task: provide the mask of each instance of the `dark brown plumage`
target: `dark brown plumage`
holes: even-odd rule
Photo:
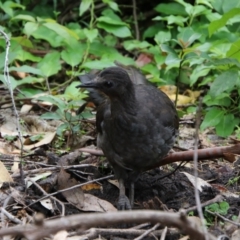
[[[129,209],[133,203],[134,180],[135,182],[139,174],[155,164],[168,154],[174,143],[178,128],[178,119],[176,110],[173,104],[166,94],[147,83],[146,78],[135,68],[119,66],[121,67],[110,67],[94,75],[90,74],[79,77],[82,83],[81,87],[87,88],[90,92],[90,96],[97,106],[97,110],[96,125],[98,133],[97,144],[103,151],[114,170],[116,176],[119,180],[120,190],[119,202],[118,205],[119,209]],[[128,199],[125,195],[125,190],[124,183],[131,186],[130,196],[131,204],[129,203]]]

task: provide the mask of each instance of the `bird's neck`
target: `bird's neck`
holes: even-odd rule
[[[137,103],[134,90],[133,88],[132,91],[127,91],[120,96],[115,98],[111,99],[111,113],[115,115],[125,113],[132,115],[136,115],[137,111]]]

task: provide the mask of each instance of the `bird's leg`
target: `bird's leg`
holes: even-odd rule
[[[118,206],[118,210],[129,210],[131,209],[131,205],[129,201],[129,200],[125,194],[125,187],[123,179],[120,178],[119,181],[119,195]]]
[[[129,193],[129,197],[131,208],[133,208],[134,204],[134,182],[131,182],[130,185]]]

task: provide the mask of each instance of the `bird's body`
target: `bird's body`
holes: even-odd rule
[[[135,77],[134,70],[140,75],[133,81],[131,75],[121,67],[112,67],[104,70],[98,74],[95,78],[89,77],[88,82],[81,86],[91,89],[89,94],[100,94],[101,98],[98,97],[98,102],[96,123],[98,134],[97,143],[104,153],[114,170],[116,177],[126,183],[136,181],[139,173],[148,169],[159,161],[165,156],[173,146],[178,127],[178,117],[174,106],[170,99],[162,92],[151,85],[146,84],[145,78],[137,70],[133,69],[133,74]]]

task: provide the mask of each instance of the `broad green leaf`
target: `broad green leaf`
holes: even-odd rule
[[[43,24],[46,27],[54,31],[63,38],[67,40],[68,40],[73,37],[74,38],[77,40],[79,39],[78,35],[73,31],[55,22],[53,22],[49,21],[51,22],[47,22]],[[49,20],[51,20],[50,18]]]
[[[72,67],[73,67],[79,64],[81,61],[83,57],[84,53],[81,48],[76,48],[79,50],[77,51],[75,50],[77,49],[69,46],[66,46],[64,50],[61,53],[61,55],[62,59]]]
[[[20,50],[19,48],[17,52],[16,50],[16,55],[15,59],[17,59],[23,62],[27,60],[29,60],[33,62],[38,62],[42,59],[40,57],[36,56],[35,56],[29,52],[24,50],[21,48]]]
[[[184,9],[186,13],[190,16],[192,15],[194,6],[188,3],[184,0],[174,0],[177,2],[183,6],[184,6]]]
[[[229,58],[223,58],[221,59],[211,59],[204,65],[208,66],[212,65],[217,66],[227,65],[231,67],[231,66],[235,66],[239,68],[240,70],[240,65],[239,61],[235,60],[237,59]]]
[[[230,57],[238,60],[239,62],[240,60],[240,40],[236,40],[238,41],[232,43],[230,48],[226,55],[228,57]]]
[[[2,52],[1,54],[0,52],[0,69],[4,67],[5,63],[6,52]],[[17,54],[13,52],[10,52],[8,56],[8,62],[9,64],[16,59],[16,56]]]
[[[156,35],[154,39],[155,40],[157,44],[161,44],[167,42],[171,40],[171,35],[170,31],[159,31]]]
[[[210,68],[206,68],[206,66],[201,66],[201,65],[195,68],[190,76],[190,82],[191,86],[196,83],[199,78],[205,76],[209,73],[211,69]]]
[[[58,107],[61,112],[62,113],[63,113],[66,106],[66,103],[61,99],[57,96],[47,95],[45,96],[41,96],[37,98],[38,100],[45,101],[49,102]]]
[[[151,45],[146,41],[130,40],[126,40],[128,41],[124,41],[123,45],[126,50],[129,51],[135,49],[145,49],[149,47]]]
[[[42,25],[39,25],[35,31],[30,33],[32,36],[37,39],[43,39],[50,43],[51,46],[54,47],[58,47],[62,46],[62,44],[63,38],[60,36],[54,31]]]
[[[60,58],[60,53],[56,52],[51,52],[53,53],[49,53],[38,63],[38,67],[41,71],[43,76],[47,77],[51,76],[55,74],[61,69]]]
[[[221,74],[215,79],[210,88],[210,93],[212,96],[216,96],[220,94],[225,91],[226,91],[230,92],[234,87],[239,79],[238,75],[238,71],[236,70],[229,70],[227,71],[226,71]]]
[[[9,86],[13,91],[18,85],[18,81],[17,81],[11,76],[9,76],[10,86],[9,85],[8,81],[7,83],[4,76],[5,75],[0,74],[0,81],[2,81],[5,86],[9,89]]]
[[[208,1],[210,0],[198,0],[196,1],[198,5],[200,4],[205,5],[212,9],[213,8],[210,2]]]
[[[208,127],[215,127],[218,123],[219,125],[219,123],[221,119],[224,115],[224,111],[223,111],[219,108],[214,107],[210,109],[207,112],[201,125],[200,128],[202,131]]]
[[[127,26],[122,26],[114,25],[103,22],[98,22],[97,26],[102,29],[103,29],[108,32],[111,33],[116,36],[120,38],[130,37],[131,35],[131,33]]]
[[[39,117],[43,119],[56,120],[60,120],[64,117],[56,112],[48,112],[43,114]]]
[[[210,23],[208,28],[209,34],[210,36],[219,29],[225,26],[228,20],[234,17],[235,16],[240,14],[240,8],[235,8],[226,13],[218,20],[214,21]]]
[[[184,6],[180,5],[182,4],[176,3],[170,3],[166,4],[164,3],[160,3],[162,4],[158,4],[154,9],[158,12],[166,15],[177,15],[186,16],[187,14],[185,10]]]
[[[64,123],[62,124],[58,127],[56,133],[58,134],[56,135],[62,136],[65,131],[70,129],[69,123]]]
[[[185,48],[189,46],[196,40],[200,38],[201,34],[197,33],[195,33],[193,29],[190,27],[186,27],[188,28],[182,28],[179,34],[178,35],[178,41],[183,48]]]
[[[86,12],[89,8],[93,1],[94,0],[82,0],[80,5],[79,8],[79,16],[82,16],[84,12]]]
[[[24,25],[24,29],[23,31],[28,37],[32,35],[34,31],[35,32],[39,27],[39,23],[33,22],[28,22]]]
[[[209,94],[205,95],[203,99],[203,102],[208,106],[223,106],[228,107],[232,104],[231,103],[230,97],[228,93],[220,93],[222,94],[217,95],[219,96],[213,97]]]
[[[45,81],[45,80],[44,78],[40,78],[29,76],[26,77],[22,79],[17,81],[17,85],[19,86],[25,84],[31,84],[31,85],[35,83],[41,83]]]
[[[24,47],[31,48],[33,48],[33,44],[32,43],[29,39],[25,37],[20,36],[18,37],[12,37],[11,40],[14,41],[15,41],[19,44]]]
[[[175,64],[179,64],[181,60],[177,54],[176,53],[172,53],[170,52],[167,56],[165,62],[167,65]]]
[[[115,66],[112,60],[110,59],[104,59],[100,60],[88,61],[83,64],[82,67],[90,69],[101,69],[112,66]]]
[[[13,20],[17,19],[26,21],[31,22],[36,22],[35,18],[29,15],[21,14],[18,15],[14,17],[13,16]]]
[[[103,0],[103,2],[109,5],[109,7],[115,11],[119,11],[120,13],[119,7],[118,9],[118,4],[112,0]]]
[[[80,81],[75,81],[73,82],[68,86],[67,87],[65,90],[64,94],[64,98],[67,100],[80,99],[86,97],[87,97],[87,95],[79,91],[79,88],[75,88],[80,85]]]
[[[2,3],[2,0],[0,3],[0,8],[11,17],[15,16],[14,15],[14,8],[21,9],[25,9],[25,6],[22,5],[14,2],[12,1],[6,1]]]
[[[19,67],[10,67],[9,70],[12,71],[22,72],[29,73],[37,75],[42,75],[41,71],[38,69],[27,65],[23,65]]]
[[[112,25],[123,26],[127,26],[127,24],[119,19],[120,20],[116,19],[112,19],[111,17],[106,16],[102,16],[98,18],[97,21],[102,23],[106,23]]]
[[[216,132],[219,136],[224,137],[226,137],[233,133],[233,131],[235,127],[239,122],[236,122],[233,114],[229,113],[221,117],[220,121],[216,126]]]
[[[87,38],[90,42],[94,42],[93,41],[98,35],[98,30],[96,29],[86,29],[86,27],[83,31]]]

